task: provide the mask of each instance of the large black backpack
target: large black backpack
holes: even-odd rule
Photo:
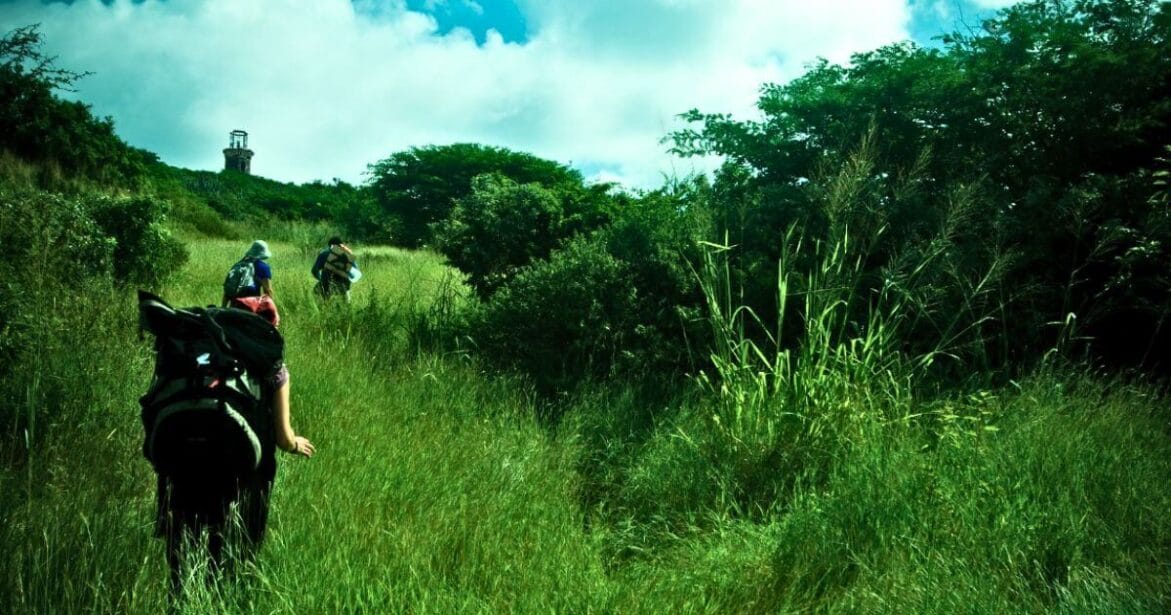
[[[258,468],[264,455],[273,455],[274,435],[272,415],[262,393],[262,382],[276,373],[283,359],[283,339],[274,327],[258,315],[236,309],[204,308],[174,309],[157,296],[139,290],[140,327],[155,335],[156,364],[152,385],[140,400],[145,437],[142,451],[158,473],[179,480],[214,480],[245,476]]]

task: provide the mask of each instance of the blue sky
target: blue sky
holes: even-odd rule
[[[447,34],[457,27],[468,30],[479,44],[484,44],[489,29],[498,32],[504,42],[524,44],[528,41],[527,22],[520,8],[513,0],[457,0],[447,1],[425,0],[407,0],[406,7],[410,10],[428,14],[436,20],[436,34],[442,36]]]
[[[505,42],[522,44],[528,41],[528,26],[521,8],[513,0],[456,0],[450,1],[420,0],[407,0],[406,7],[410,10],[425,13],[434,17],[437,23],[437,34],[444,35],[456,28],[466,28],[475,38],[478,43],[483,44],[490,29],[497,31]],[[995,8],[1008,4],[1004,2],[975,2],[959,0],[909,0],[908,4],[912,9],[908,31],[911,39],[926,45],[930,44],[933,37],[965,24],[975,26],[981,18],[993,14]]]
[[[678,114],[692,108],[752,119],[761,85],[791,80],[819,57],[845,63],[851,54],[909,38],[925,45],[942,32],[975,25],[1009,2],[1001,0],[293,0],[0,0],[0,30],[38,23],[60,67],[94,73],[80,82],[74,96],[90,104],[97,115],[112,117],[121,136],[133,145],[154,151],[172,165],[217,171],[231,129],[249,131],[254,173],[283,181],[340,180],[362,182],[366,165],[413,146],[471,141],[507,147],[576,166],[588,177],[645,189],[662,184],[663,177],[710,169],[717,161],[672,158],[660,140],[679,125]]]

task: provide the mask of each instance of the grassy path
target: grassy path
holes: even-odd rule
[[[573,499],[572,450],[552,443],[530,419],[525,399],[510,382],[487,380],[458,361],[416,358],[404,351],[400,331],[379,330],[347,309],[322,309],[312,296],[311,254],[274,244],[274,284],[288,346],[294,427],[319,447],[312,461],[281,456],[269,534],[257,569],[247,572],[248,588],[191,597],[186,607],[192,611],[318,612],[570,610],[605,603],[601,570],[583,533]],[[111,392],[94,427],[107,432],[87,435],[60,426],[43,444],[50,459],[33,458],[62,474],[43,487],[22,485],[33,493],[16,529],[39,542],[20,554],[17,604],[58,610],[158,611],[165,603],[162,545],[149,537],[153,486],[147,462],[139,456],[141,430],[134,401],[143,390],[150,370],[148,345],[124,334],[99,345],[107,350],[94,361],[111,362],[123,351],[135,356],[119,390]],[[358,254],[366,277],[354,289],[354,309],[377,302],[387,310],[407,312],[427,303],[444,272],[434,257],[385,250]],[[192,262],[161,294],[175,306],[216,303],[223,272],[245,247],[237,242],[202,241],[192,244]],[[131,318],[134,312],[123,305],[114,313]],[[91,446],[93,435],[109,436],[100,446]]]
[[[531,420],[524,400],[507,381],[493,383],[455,362],[413,358],[401,349],[401,331],[380,330],[375,323],[349,317],[343,306],[320,306],[312,296],[308,270],[314,256],[274,245],[274,283],[288,341],[295,427],[316,442],[320,452],[313,460],[283,459],[274,501],[273,536],[260,571],[281,607],[312,612],[367,609],[480,610],[562,610],[595,602],[601,575],[582,533],[572,497],[570,452],[552,444]],[[445,272],[429,255],[386,251],[358,253],[365,277],[354,289],[354,309],[368,308],[373,300],[392,312],[407,313],[427,304]],[[214,289],[237,245],[208,243],[176,286],[180,289]]]

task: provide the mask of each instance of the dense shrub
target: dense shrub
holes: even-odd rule
[[[520,369],[532,376],[540,388],[547,391],[562,388],[586,377],[607,375],[626,343],[637,310],[638,294],[628,275],[628,267],[607,252],[603,244],[595,240],[580,238],[553,253],[548,260],[538,261],[520,271],[502,287],[490,301],[483,305],[474,326],[482,350],[497,361]]]
[[[701,178],[675,183],[657,191],[626,199],[611,223],[598,231],[598,240],[604,243],[609,254],[624,264],[630,284],[636,289],[639,300],[629,320],[633,326],[625,335],[623,366],[633,368],[639,373],[653,372],[671,375],[693,370],[696,366],[694,349],[707,347],[709,338],[699,313],[703,300],[695,267],[700,261],[700,241],[711,235],[709,186]]]
[[[526,371],[544,389],[573,387],[579,380],[626,373],[670,378],[695,365],[691,344],[705,345],[706,336],[698,315],[703,301],[694,267],[698,253],[698,239],[708,232],[704,181],[686,182],[641,196],[621,195],[609,199],[622,205],[609,212],[592,205],[571,210],[551,191],[534,184],[522,186],[496,175],[477,177],[473,194],[458,203],[442,234],[444,250],[450,261],[469,275],[469,282],[484,303],[472,335],[481,340],[492,360]],[[597,216],[571,231],[572,220],[584,221],[591,213]],[[589,232],[580,231],[604,220],[609,222]]]
[[[0,375],[0,421],[6,428],[18,426],[16,413],[17,403],[25,394],[26,383],[20,381],[18,368],[37,353],[44,335],[58,330],[58,310],[48,308],[105,281],[107,286],[113,265],[114,239],[103,234],[82,203],[56,195],[39,192],[16,192],[0,191],[0,244],[5,246],[6,257],[0,260]]]
[[[115,241],[113,256],[113,274],[116,281],[129,284],[154,285],[182,266],[188,257],[186,249],[170,232],[164,225],[169,206],[166,202],[147,196],[128,198],[97,197],[90,201],[87,207],[101,231]]]
[[[439,237],[440,250],[452,264],[468,275],[469,283],[481,298],[487,299],[522,268],[534,261],[546,258],[565,238],[564,223],[565,213],[557,193],[538,184],[519,184],[501,175],[480,175],[473,180],[471,194],[457,201],[449,219],[440,226]]]
[[[43,345],[41,336],[55,334],[60,328],[59,315],[84,296],[109,294],[112,282],[155,284],[183,265],[187,256],[185,248],[163,228],[165,205],[150,198],[113,198],[101,196],[79,199],[44,192],[0,190],[0,243],[6,247],[6,258],[0,260],[0,373],[5,373],[29,353],[36,354]],[[14,379],[3,379],[3,386],[23,386]],[[15,391],[5,391],[0,397],[14,400]]]
[[[197,171],[158,165],[151,168],[152,183],[166,194],[194,196],[229,220],[240,221],[275,218],[282,220],[302,220],[312,222],[329,221],[341,224],[353,224],[347,230],[350,235],[381,239],[378,235],[379,227],[369,221],[371,204],[364,191],[340,180],[329,183],[318,181],[302,184],[287,183],[234,171]]]
[[[8,285],[17,287],[17,278],[24,284],[39,280],[38,286],[57,281],[72,284],[87,278],[99,277],[112,271],[115,240],[106,234],[94,220],[87,205],[82,201],[55,194],[37,191],[12,191],[0,189],[0,241],[4,245],[8,257],[0,260],[0,266],[8,269],[3,278]],[[53,275],[44,276],[45,271]]]

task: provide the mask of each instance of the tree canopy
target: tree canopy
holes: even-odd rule
[[[806,235],[824,233],[835,213],[826,209],[828,182],[856,152],[866,150],[864,193],[846,201],[865,204],[848,220],[855,229],[869,220],[884,231],[865,256],[873,280],[890,280],[895,263],[952,221],[953,259],[974,271],[992,271],[994,260],[1003,264],[996,322],[1015,343],[1009,353],[1048,347],[1056,334],[1048,325],[1074,312],[1105,353],[1133,347],[1145,350],[1163,333],[1169,289],[1137,271],[1165,271],[1171,265],[1170,240],[1161,210],[1152,208],[1150,170],[1171,138],[1171,3],[1148,0],[1034,0],[1005,9],[973,31],[945,35],[938,49],[902,43],[855,55],[845,67],[822,61],[793,82],[766,86],[758,102],[761,120],[741,120],[719,113],[687,112],[691,126],[672,135],[674,150],[683,155],[720,154],[729,162],[716,181],[717,193],[749,195],[755,206],[729,209],[716,219],[745,247],[759,251],[747,260],[776,259],[775,236],[797,223]],[[960,226],[956,227],[955,194],[970,190]]]
[[[391,219],[395,243],[413,248],[433,241],[430,225],[448,218],[455,201],[472,193],[472,179],[481,174],[495,173],[521,184],[535,183],[550,188],[568,185],[582,186],[580,173],[559,163],[504,148],[470,143],[459,143],[448,145],[430,145],[399,152],[368,166],[369,186],[383,214]]]
[[[154,155],[126,144],[115,133],[111,118],[95,118],[87,105],[80,102],[65,101],[54,95],[57,90],[67,90],[86,74],[56,67],[53,58],[41,52],[42,38],[37,26],[25,26],[7,33],[0,41],[0,148],[26,160],[67,175],[110,184],[130,185],[140,180],[147,164],[157,159]]]

